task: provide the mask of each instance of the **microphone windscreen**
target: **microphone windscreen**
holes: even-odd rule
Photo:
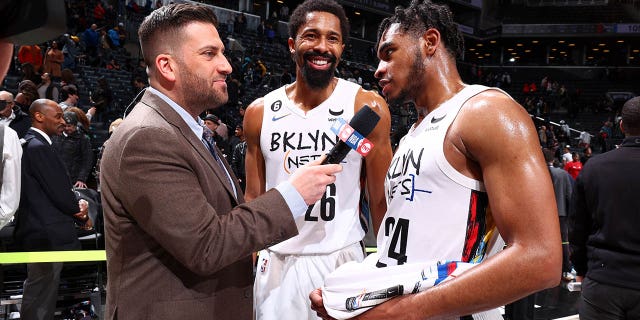
[[[368,136],[375,127],[380,120],[380,116],[371,109],[368,105],[364,105],[359,111],[355,113],[349,124],[353,129],[359,133],[364,137]]]

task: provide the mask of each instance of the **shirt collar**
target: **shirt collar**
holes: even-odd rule
[[[30,129],[35,131],[42,135],[49,144],[50,146],[52,143],[51,138],[44,132],[41,130],[34,127],[31,127]]]
[[[198,120],[202,121],[197,117],[195,118],[190,115],[187,111],[161,92],[157,90],[152,87],[148,87],[147,90],[151,91],[151,92],[159,97],[168,104],[171,108],[175,110],[185,122],[196,136],[198,139],[202,139],[203,129]]]

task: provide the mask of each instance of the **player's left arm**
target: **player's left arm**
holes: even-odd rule
[[[384,188],[385,177],[391,161],[392,155],[390,136],[391,117],[387,103],[382,97],[373,91],[360,89],[356,97],[355,104],[355,113],[366,104],[380,116],[380,120],[374,129],[367,138],[375,145],[370,153],[365,157],[365,169],[366,187],[374,231],[376,235],[386,212],[386,202]]]
[[[508,245],[504,250],[456,278],[417,294],[399,297],[370,310],[356,319],[436,319],[466,315],[501,306],[543,289],[557,285],[561,275],[561,243],[555,198],[549,172],[543,159],[534,125],[526,112],[514,101],[498,91],[487,91],[469,100],[450,129],[448,135],[455,131],[455,143],[464,147],[461,151],[468,161],[479,165],[488,196],[492,214],[501,235]]]

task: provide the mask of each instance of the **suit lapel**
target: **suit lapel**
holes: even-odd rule
[[[177,112],[162,99],[149,91],[146,91],[143,96],[140,102],[155,110],[170,124],[177,128],[184,139],[186,139],[189,143],[197,152],[200,156],[208,165],[215,174],[221,184],[233,199],[239,201],[235,196],[232,188],[226,175],[203,143],[194,133]],[[238,198],[241,198],[241,191],[229,166],[222,156],[222,161],[232,177],[238,191]],[[219,156],[221,154],[218,149]]]

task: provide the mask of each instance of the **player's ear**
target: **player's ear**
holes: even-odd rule
[[[431,56],[435,53],[436,49],[440,44],[440,34],[438,30],[433,28],[430,28],[424,32],[422,36],[422,42],[423,52],[425,52],[427,56]]]

